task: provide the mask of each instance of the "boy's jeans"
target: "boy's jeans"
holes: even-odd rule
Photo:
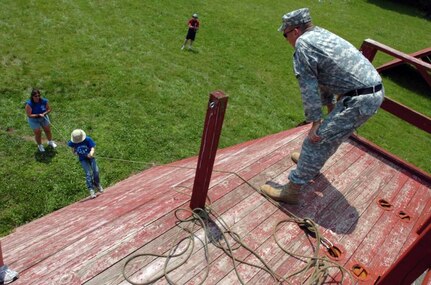
[[[88,158],[90,159],[85,159],[80,161],[81,165],[85,172],[86,178],[86,182],[88,189],[94,189],[94,187],[99,187],[100,180],[99,179],[99,170],[95,158]]]

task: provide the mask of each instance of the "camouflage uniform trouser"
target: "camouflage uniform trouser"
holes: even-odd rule
[[[317,132],[321,139],[318,143],[313,143],[306,137],[303,143],[299,160],[296,169],[291,171],[288,178],[293,183],[302,185],[307,183],[317,175],[327,160],[335,153],[338,148],[354,131],[357,128],[367,121],[370,117],[376,113],[383,100],[384,94],[383,88],[380,92],[351,97],[345,97],[338,101],[333,110],[323,121]]]

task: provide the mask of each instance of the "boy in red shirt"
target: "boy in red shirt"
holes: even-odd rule
[[[191,50],[192,49],[192,45],[195,39],[196,33],[197,32],[199,28],[199,23],[198,16],[195,12],[195,14],[193,14],[191,19],[188,22],[188,32],[186,36],[185,40],[181,48],[183,50],[185,47],[188,41],[190,41],[189,48],[187,49]]]

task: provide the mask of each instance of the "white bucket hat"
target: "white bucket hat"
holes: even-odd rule
[[[71,141],[74,143],[80,143],[84,141],[86,137],[86,133],[83,130],[79,129],[75,129],[71,134]]]

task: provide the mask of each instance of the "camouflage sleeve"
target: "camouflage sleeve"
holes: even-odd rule
[[[294,71],[299,83],[303,103],[304,113],[307,122],[312,122],[320,120],[322,116],[322,104],[317,76],[318,73],[317,68],[317,58],[311,54],[305,45],[298,41],[296,42],[296,50],[294,56]]]

